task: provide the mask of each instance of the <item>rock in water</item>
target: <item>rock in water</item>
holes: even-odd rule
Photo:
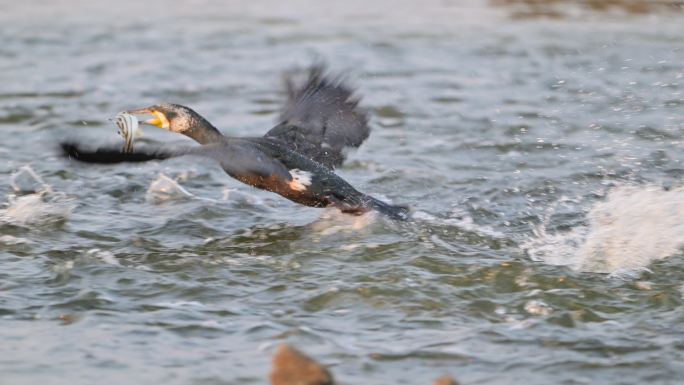
[[[279,345],[272,361],[272,370],[270,375],[271,385],[330,385],[334,384],[333,378],[329,371],[312,359],[295,349],[287,345]]]
[[[457,382],[451,377],[447,375],[446,375],[439,378],[435,381],[433,385],[458,385],[458,382]]]

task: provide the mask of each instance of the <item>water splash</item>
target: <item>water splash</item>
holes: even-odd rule
[[[160,172],[158,178],[151,182],[146,193],[145,198],[148,203],[158,204],[163,202],[181,200],[194,199],[212,203],[219,203],[219,201],[215,199],[199,196],[190,192],[179,183],[180,180],[187,179],[187,175],[181,175],[174,179]],[[224,194],[224,199],[228,196]]]
[[[7,202],[0,210],[0,221],[17,225],[43,225],[62,221],[68,218],[75,207],[65,193],[54,191],[30,166],[25,165],[10,176],[10,185],[15,193],[8,195]],[[23,195],[18,194],[28,191],[33,192]]]
[[[150,184],[145,197],[147,202],[154,203],[159,203],[172,200],[181,200],[195,197],[195,195],[191,193],[184,188],[175,180],[162,173]]]
[[[335,208],[329,208],[324,210],[320,217],[310,225],[313,232],[321,236],[327,236],[339,233],[356,233],[363,231],[376,222],[379,215],[378,212],[370,211],[360,215],[351,215],[343,213]]]
[[[643,270],[651,263],[680,253],[684,247],[684,186],[667,190],[654,185],[638,186],[624,185],[614,188],[607,194],[606,199],[593,205],[587,215],[588,225],[576,227],[565,233],[548,233],[544,224],[534,231],[534,236],[527,240],[522,246],[533,260],[555,265],[564,265],[579,271],[609,273],[616,275],[630,275]]]

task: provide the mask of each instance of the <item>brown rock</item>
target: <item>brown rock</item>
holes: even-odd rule
[[[332,375],[322,366],[315,361],[290,346],[282,344],[278,347],[272,362],[272,370],[270,374],[271,385],[331,385],[334,383]]]
[[[435,381],[433,385],[458,385],[458,383],[451,377],[447,375],[446,375],[439,378]]]

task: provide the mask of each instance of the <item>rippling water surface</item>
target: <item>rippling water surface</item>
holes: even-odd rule
[[[521,2],[436,1],[266,2],[88,2],[84,1],[0,2],[0,197],[0,384],[119,384],[123,383],[264,384],[275,344],[293,343],[331,367],[345,384],[425,384],[445,372],[466,384],[510,384],[679,383],[684,376],[684,190],[684,14],[663,7],[638,13],[569,8],[567,1],[554,4],[568,13],[519,18]],[[373,134],[338,173],[362,190],[413,208],[413,221],[396,224],[374,216],[350,217],[300,206],[233,181],[211,162],[185,158],[139,165],[90,166],[57,158],[53,143],[69,136],[95,143],[121,143],[110,119],[117,111],[167,101],[189,104],[228,134],[260,135],[269,129],[283,99],[279,73],[321,59],[350,74],[372,114]],[[186,139],[147,128],[145,141],[191,143]]]

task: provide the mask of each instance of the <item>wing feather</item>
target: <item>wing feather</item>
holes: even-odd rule
[[[346,148],[358,148],[370,134],[367,114],[358,106],[360,98],[354,95],[354,90],[344,83],[341,77],[333,77],[326,74],[324,65],[316,65],[309,70],[308,79],[298,86],[291,76],[286,77],[288,99],[279,118],[279,123],[264,136],[278,141],[291,149],[319,162],[332,169],[342,164],[345,158]]]

